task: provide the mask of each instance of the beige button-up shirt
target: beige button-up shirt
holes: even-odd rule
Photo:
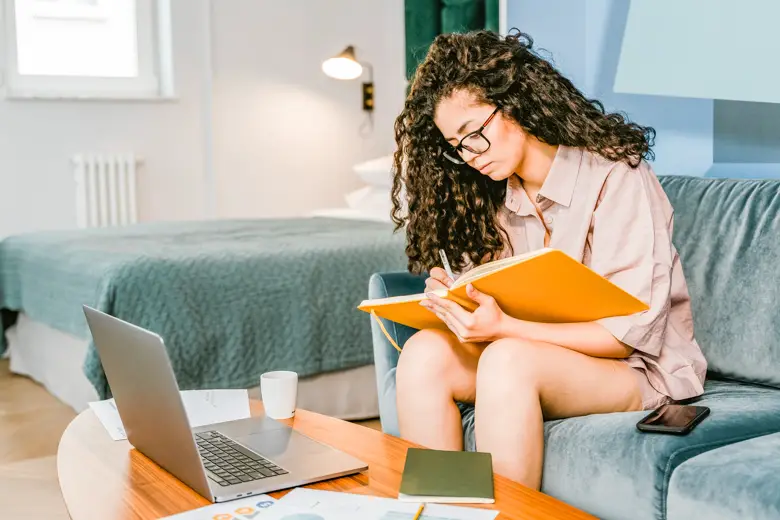
[[[545,247],[546,228],[550,233],[549,247],[563,251],[646,303],[651,309],[629,316],[604,318],[598,321],[617,339],[635,349],[627,361],[630,366],[643,370],[656,390],[674,399],[693,397],[702,393],[707,363],[694,337],[690,300],[678,252],[672,243],[673,209],[650,166],[645,161],[636,170],[623,163],[615,163],[581,149],[560,146],[548,175],[536,199],[541,211],[541,217],[516,176],[508,179],[505,206],[499,216],[508,233],[515,255]]]

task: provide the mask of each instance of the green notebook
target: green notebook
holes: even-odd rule
[[[398,499],[404,501],[462,503],[494,503],[492,456],[488,453],[457,451],[445,451],[408,448]]]

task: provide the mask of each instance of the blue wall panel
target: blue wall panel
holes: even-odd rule
[[[555,65],[576,84],[588,97],[600,99],[608,110],[625,112],[631,120],[640,124],[653,126],[657,132],[655,151],[657,156],[652,168],[659,174],[679,174],[703,176],[713,165],[713,100],[615,93],[613,89],[629,7],[627,0],[509,0],[507,7],[507,26],[517,28],[533,37],[536,45],[550,52]]]

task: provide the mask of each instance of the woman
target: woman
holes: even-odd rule
[[[626,317],[610,317],[595,322],[555,324],[526,322],[506,316],[491,297],[469,287],[469,296],[480,305],[473,313],[434,295],[424,304],[448,325],[450,332],[420,330],[405,343],[396,371],[399,427],[403,437],[434,449],[463,450],[461,419],[457,403],[476,403],[475,428],[477,450],[492,453],[495,471],[538,490],[543,468],[543,420],[602,413],[653,409],[670,400],[701,395],[707,364],[695,340],[689,296],[678,254],[672,243],[673,209],[646,160],[652,158],[653,129],[630,123],[620,114],[606,114],[600,102],[590,101],[533,50],[531,38],[521,33],[504,37],[486,32],[438,36],[416,73],[404,109],[394,124],[397,144],[392,210],[397,229],[406,225],[410,271],[430,271],[425,290],[438,289],[453,283],[439,266],[439,250],[445,251],[455,272],[501,257],[547,247],[560,249],[648,304],[651,310]]]

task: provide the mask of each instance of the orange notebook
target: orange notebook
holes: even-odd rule
[[[546,248],[525,254],[486,263],[463,274],[449,289],[435,292],[440,296],[457,302],[472,311],[478,306],[466,294],[466,284],[471,283],[478,290],[495,298],[500,307],[506,314],[521,320],[552,323],[585,322],[607,317],[633,314],[649,309],[646,304],[581,263],[557,249]],[[411,295],[365,300],[359,305],[358,309],[415,329],[432,328],[447,330],[446,326],[433,312],[418,304],[427,297],[421,293]]]

